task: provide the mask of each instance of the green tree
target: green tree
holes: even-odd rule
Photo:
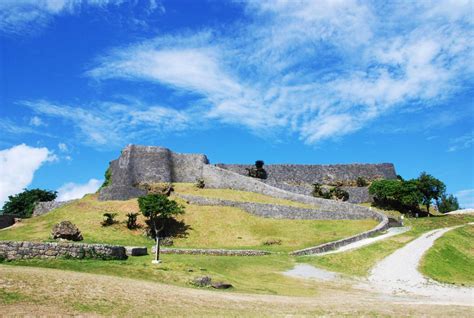
[[[440,201],[438,205],[438,209],[440,213],[445,213],[453,211],[460,209],[459,202],[458,204],[458,199],[453,195],[447,195],[443,194],[440,199]]]
[[[57,195],[57,191],[51,191],[39,189],[32,189],[30,190],[24,189],[24,191],[15,195],[9,196],[3,207],[3,214],[10,214],[15,215],[22,218],[26,218],[31,217],[35,206],[38,202],[49,201],[56,199]]]
[[[378,206],[383,208],[394,209],[404,213],[415,214],[419,209],[419,205],[422,201],[422,195],[418,188],[418,182],[415,180],[404,181],[396,179],[392,180],[374,180],[369,188],[369,193],[374,196],[374,203]]]
[[[429,209],[431,204],[434,199],[439,206],[439,199],[445,194],[446,188],[445,184],[441,181],[423,171],[417,179],[418,184],[418,188],[421,193],[423,197],[422,200],[423,205],[425,205],[427,213],[429,214]]]
[[[151,228],[156,241],[156,254],[154,262],[159,263],[160,241],[160,233],[168,222],[175,216],[184,213],[184,208],[175,201],[168,199],[167,195],[157,194],[150,194],[138,198],[139,208],[142,214],[148,219],[147,225],[152,227]]]

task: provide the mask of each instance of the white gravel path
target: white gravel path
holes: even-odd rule
[[[439,283],[423,276],[418,270],[418,266],[423,255],[433,244],[435,240],[443,235],[443,234],[459,226],[441,229],[438,229],[428,232],[391,254],[376,265],[372,270],[369,277],[369,287],[385,293],[398,294],[414,294],[429,297],[431,301],[435,301],[441,303],[468,305],[474,306],[474,288],[460,287]]]
[[[331,254],[339,253],[360,248],[374,243],[381,240],[397,235],[407,232],[411,227],[394,227],[388,229],[384,234],[374,237],[363,239],[341,247],[335,250],[330,251],[317,254],[315,255],[319,256]]]
[[[462,210],[457,210],[446,213],[448,215],[465,214],[474,214],[474,209],[460,209]]]
[[[323,281],[329,281],[334,280],[340,276],[336,273],[328,271],[306,264],[298,264],[292,269],[283,273],[283,274],[291,277],[311,279],[315,279]]]

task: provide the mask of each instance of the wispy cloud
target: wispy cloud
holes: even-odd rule
[[[462,208],[466,208],[470,209],[474,208],[474,189],[465,189],[467,190],[462,190],[456,193],[455,196],[457,197]]]
[[[456,138],[450,140],[450,147],[448,148],[448,152],[452,152],[465,149],[471,148],[474,143],[474,132],[471,132]]]
[[[471,76],[474,70],[469,58],[472,53],[472,20],[469,15],[470,3],[459,2],[452,6],[442,1],[428,5],[395,3],[386,6],[356,1],[248,1],[245,12],[254,19],[252,24],[224,32],[206,30],[193,35],[185,34],[164,37],[113,50],[96,61],[97,65],[85,74],[97,80],[119,79],[154,82],[177,90],[196,93],[200,96],[188,105],[194,112],[199,110],[201,118],[230,124],[243,125],[253,131],[289,131],[298,135],[307,143],[316,143],[322,140],[340,137],[362,129],[383,115],[405,110],[416,101],[419,108],[432,107],[462,88],[462,81]]]
[[[130,2],[123,0],[2,0],[0,3],[0,32],[7,34],[25,34],[34,32],[47,26],[56,16],[78,14],[90,7],[97,9],[102,9],[106,10],[109,7],[117,7],[127,5],[130,7],[139,7],[146,15],[156,11],[161,12],[166,11],[160,1],[156,0],[152,0],[136,2]],[[136,24],[146,24],[146,21],[135,18],[130,21]]]
[[[60,104],[54,104],[47,101],[40,100],[38,101],[23,101],[18,103],[22,105],[28,107],[33,111],[44,116],[59,118],[65,120],[67,125],[75,127],[76,134],[83,143],[95,146],[114,146],[123,144],[125,135],[130,142],[137,137],[143,137],[149,135],[157,135],[164,132],[175,131],[180,131],[186,128],[190,121],[188,114],[172,109],[154,105],[139,104],[136,100],[133,104],[126,104],[107,102],[101,102],[96,104],[90,105],[73,106]]]

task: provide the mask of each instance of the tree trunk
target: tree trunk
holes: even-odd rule
[[[156,250],[155,257],[155,261],[159,261],[160,245],[160,240],[159,235],[156,235],[156,247],[155,252]]]

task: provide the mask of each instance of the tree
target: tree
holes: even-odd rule
[[[458,204],[458,199],[453,195],[452,194],[447,196],[448,195],[443,194],[440,199],[440,203],[438,204],[438,208],[439,212],[444,213],[450,212],[453,211],[460,209],[459,202]]]
[[[423,171],[417,179],[418,184],[418,188],[421,193],[423,197],[422,202],[426,207],[427,212],[429,215],[429,209],[432,202],[434,199],[439,206],[439,200],[445,193],[446,188],[445,184],[441,181]]]
[[[26,218],[31,217],[36,204],[39,202],[49,201],[53,201],[57,196],[57,192],[39,189],[32,189],[30,190],[24,189],[24,191],[13,196],[9,196],[7,201],[3,207],[3,214],[10,214],[15,215],[22,218]]]
[[[418,188],[418,184],[416,180],[410,180],[406,181],[398,180],[375,180],[369,188],[369,193],[374,196],[374,203],[378,206],[383,208],[394,209],[404,213],[415,214],[419,209],[419,205],[422,201],[422,195]]]
[[[169,220],[175,216],[184,213],[184,208],[175,201],[168,199],[167,195],[159,194],[150,194],[138,198],[138,202],[140,211],[147,219],[147,225],[151,226],[152,232],[156,241],[156,254],[154,263],[159,263],[160,241],[160,233],[165,228],[165,224],[169,223]]]

